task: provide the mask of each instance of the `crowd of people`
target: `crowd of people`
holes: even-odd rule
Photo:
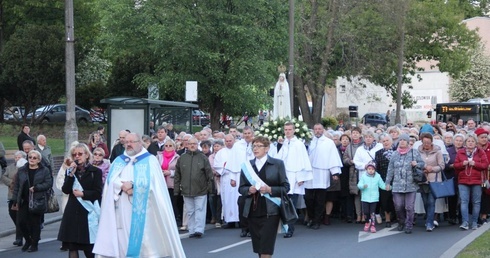
[[[39,135],[35,141],[30,135],[29,126],[23,126],[18,138],[19,151],[14,154],[15,162],[6,168],[1,179],[9,188],[9,213],[17,229],[14,245],[22,246],[22,251],[37,252],[43,220],[43,214],[32,213],[29,208],[30,199],[46,195],[46,191],[54,184],[63,194],[61,201],[62,218],[58,238],[62,243],[60,249],[68,251],[69,257],[78,257],[78,250],[83,251],[86,257],[120,257],[131,256],[160,257],[185,257],[177,230],[188,230],[190,239],[205,237],[205,227],[208,222],[218,228],[241,228],[240,237],[252,237],[253,250],[261,257],[273,256],[277,228],[281,223],[278,200],[289,195],[300,216],[300,222],[314,231],[337,221],[361,224],[360,229],[375,234],[380,224],[390,229],[396,222],[398,230],[411,235],[418,214],[425,214],[422,224],[429,233],[446,220],[451,225],[459,224],[461,230],[475,229],[486,222],[490,207],[489,172],[490,148],[489,141],[490,124],[484,122],[478,126],[471,118],[465,124],[461,122],[417,125],[410,121],[406,124],[387,127],[380,125],[339,126],[334,129],[315,124],[312,129],[313,139],[302,139],[295,136],[295,123],[288,122],[283,126],[284,139],[272,143],[268,138],[255,135],[253,127],[245,126],[241,132],[232,124],[227,131],[213,131],[207,127],[197,133],[176,132],[171,124],[157,128],[152,124],[147,135],[139,135],[126,130],[120,130],[117,141],[106,143],[103,127],[91,134],[86,142],[74,142],[54,181],[52,155],[45,136]],[[429,183],[440,180],[453,177],[457,195],[438,199],[431,194]],[[290,238],[294,236],[295,222],[284,226],[283,238]],[[413,169],[423,170],[427,181],[417,182],[413,176]]]

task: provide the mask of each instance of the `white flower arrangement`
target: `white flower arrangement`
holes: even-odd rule
[[[279,118],[270,122],[266,122],[255,132],[255,136],[263,136],[268,138],[272,141],[276,141],[284,139],[283,129],[285,122],[292,122],[295,127],[294,133],[297,138],[306,142],[309,142],[313,136],[305,122],[295,119],[287,120],[283,118]]]

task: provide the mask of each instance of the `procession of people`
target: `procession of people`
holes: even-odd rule
[[[458,128],[453,123],[394,125],[390,127],[342,124],[334,129],[318,123],[311,128],[299,126],[298,121],[291,117],[288,84],[282,72],[275,87],[274,112],[266,119],[262,111],[258,130],[247,124],[239,130],[232,123],[226,131],[212,131],[209,126],[195,133],[176,132],[171,124],[158,126],[152,121],[147,136],[121,129],[115,143],[107,143],[101,129],[90,134],[88,142],[73,142],[67,156],[58,171],[55,184],[52,172],[55,168],[51,150],[44,135],[38,135],[36,144],[27,125],[23,125],[17,140],[19,149],[15,154],[15,162],[2,171],[1,181],[8,186],[9,214],[17,230],[13,244],[28,252],[38,252],[45,212],[34,211],[32,207],[37,199],[47,200],[49,191],[54,184],[62,193],[61,204],[62,218],[57,240],[61,241],[60,251],[68,251],[68,258],[78,258],[80,250],[87,257],[186,257],[178,231],[188,231],[188,238],[199,239],[206,237],[206,224],[222,229],[239,228],[241,238],[251,237],[253,252],[264,258],[273,256],[278,226],[283,238],[292,238],[298,225],[317,231],[334,223],[356,223],[363,232],[376,233],[380,225],[390,229],[396,223],[397,229],[411,235],[415,224],[421,224],[430,233],[445,221],[450,225],[459,224],[460,230],[476,229],[487,222],[490,205],[489,165],[490,157],[490,123],[476,125],[472,118]],[[454,179],[454,195],[436,198],[430,185],[444,179]],[[273,130],[279,137],[263,134],[265,127],[280,120],[284,122]],[[294,219],[286,219],[285,204],[292,204]],[[419,180],[416,171],[422,171],[425,180]],[[0,156],[5,157],[5,151],[0,142]],[[418,219],[418,214],[425,214],[424,219]]]

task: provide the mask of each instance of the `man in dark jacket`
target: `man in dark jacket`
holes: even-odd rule
[[[113,148],[111,153],[110,160],[111,163],[120,155],[124,153],[125,149],[125,138],[129,132],[126,130],[121,130],[119,133],[119,141]]]
[[[198,150],[198,142],[196,138],[190,138],[188,142],[188,151],[179,158],[176,165],[174,180],[174,195],[178,196],[180,193],[184,198],[184,204],[188,214],[190,214],[187,225],[190,234],[189,238],[201,238],[204,231],[206,220],[207,194],[212,193],[213,173],[208,159],[203,153]]]
[[[152,142],[152,143],[148,146],[147,151],[153,155],[157,156],[158,151],[162,151],[164,150],[164,146],[167,136],[167,129],[164,127],[162,126],[158,128],[157,133],[157,140]]]

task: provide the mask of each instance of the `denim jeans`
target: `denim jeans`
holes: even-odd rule
[[[430,191],[428,192],[430,193],[421,192],[421,196],[424,204],[424,208],[426,213],[426,221],[425,226],[428,227],[434,227],[435,207],[435,203],[436,199],[435,199]]]
[[[471,198],[472,206],[472,219],[471,224],[476,226],[480,211],[481,197],[482,192],[481,185],[468,185],[458,184],[459,191],[462,220],[464,222],[469,222],[469,214],[468,207],[470,196],[471,194],[472,200]]]
[[[400,224],[405,224],[405,229],[413,229],[414,213],[414,206],[415,202],[416,192],[399,193],[393,192],[393,200],[398,219]]]

